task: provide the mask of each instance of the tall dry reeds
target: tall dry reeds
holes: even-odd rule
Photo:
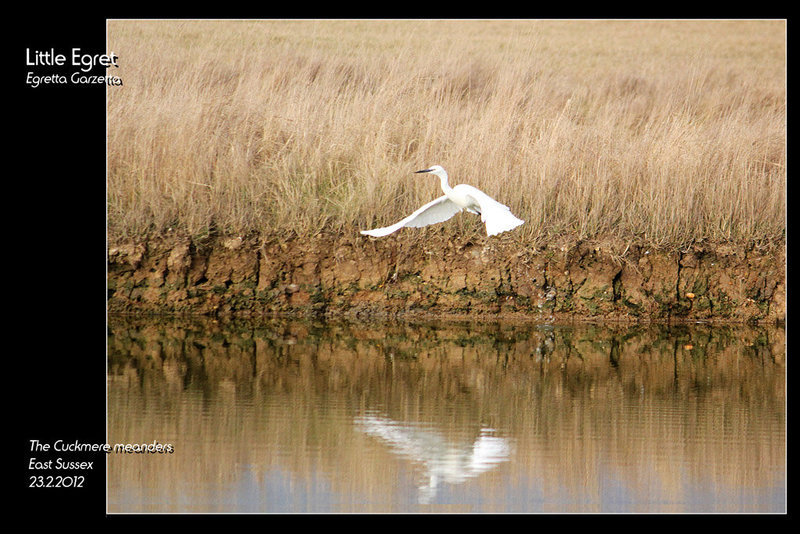
[[[515,231],[515,238],[535,240],[562,234],[585,238],[608,234],[653,244],[680,244],[701,239],[764,241],[781,239],[785,231],[786,149],[786,25],[780,21],[110,21],[107,46],[118,55],[123,86],[108,88],[108,223],[113,237],[175,230],[197,235],[211,232],[310,236],[320,231],[350,232],[391,223],[440,194],[437,181],[410,172],[438,163],[446,167],[453,183],[469,182],[504,203],[527,223]],[[480,220],[464,214],[432,230],[403,232],[455,232],[481,235]]]

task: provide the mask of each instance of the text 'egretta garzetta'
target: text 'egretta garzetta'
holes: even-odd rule
[[[524,223],[512,214],[509,207],[496,201],[475,187],[465,184],[459,184],[454,187],[449,186],[447,172],[440,165],[435,165],[427,169],[416,171],[416,173],[430,173],[439,177],[444,195],[422,206],[409,216],[390,226],[360,232],[361,234],[377,237],[385,236],[405,227],[422,227],[446,221],[456,214],[463,210],[480,215],[486,227],[487,235],[491,236],[510,230]]]

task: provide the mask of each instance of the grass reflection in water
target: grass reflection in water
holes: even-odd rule
[[[113,317],[109,319],[108,392],[109,442],[172,442],[176,454],[161,458],[109,457],[109,511],[329,511],[390,512],[415,511],[783,511],[785,480],[785,346],[783,329],[755,327],[652,326],[618,327],[472,323],[356,323],[282,320],[225,322],[202,319],[134,319]],[[293,483],[273,484],[276,472]]]

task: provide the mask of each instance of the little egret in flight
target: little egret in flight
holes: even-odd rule
[[[463,210],[480,215],[486,227],[487,235],[491,236],[515,228],[525,222],[513,215],[508,207],[496,201],[475,187],[465,184],[460,184],[453,187],[449,186],[447,172],[440,165],[435,165],[429,168],[421,170],[415,173],[430,173],[439,177],[444,195],[422,206],[409,216],[390,226],[360,232],[361,234],[376,237],[386,236],[404,227],[422,227],[437,223],[444,222]]]

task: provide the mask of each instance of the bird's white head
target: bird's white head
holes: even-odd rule
[[[443,167],[439,165],[435,165],[429,168],[417,171],[414,173],[430,173],[436,175],[440,177],[444,176],[446,178],[447,174]]]

